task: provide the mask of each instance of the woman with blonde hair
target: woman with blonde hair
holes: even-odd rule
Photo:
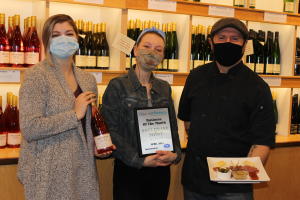
[[[95,79],[92,75],[75,67],[73,57],[78,48],[78,41],[77,43],[78,32],[75,24],[73,20],[69,15],[59,14],[51,17],[45,22],[42,34],[43,44],[45,48],[46,58],[35,66],[27,70],[25,77],[20,89],[20,126],[23,137],[19,162],[18,167],[18,176],[21,182],[24,186],[26,199],[31,200],[40,200],[44,199],[51,200],[99,200],[99,187],[97,174],[94,157],[95,153],[94,141],[91,128],[91,108],[90,104],[97,100],[97,87]],[[112,152],[96,156],[104,157]]]

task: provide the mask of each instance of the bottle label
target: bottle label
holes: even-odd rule
[[[249,3],[249,7],[254,7],[255,9],[255,0],[250,0]]]
[[[77,67],[85,67],[87,63],[87,56],[83,55],[75,55],[75,62]]]
[[[109,61],[110,57],[108,56],[98,56],[97,59],[97,67],[107,67],[108,69],[109,65]]]
[[[273,71],[274,74],[280,74],[281,73],[280,64],[274,64]]]
[[[126,57],[126,69],[130,69],[130,62],[131,58],[130,57]]]
[[[87,56],[87,61],[86,66],[89,67],[96,67],[96,56]]]
[[[258,63],[256,63],[256,73],[263,73],[264,71],[264,64]]]
[[[13,64],[24,64],[24,52],[10,52],[9,55],[10,59],[10,63]]]
[[[94,138],[96,144],[96,148],[98,149],[102,149],[112,146],[112,143],[111,138],[109,133],[105,134],[99,135],[95,137]]]
[[[283,11],[288,12],[294,12],[294,2],[285,2],[285,10]]]
[[[191,71],[194,67],[193,64],[193,60],[190,60],[190,69]]]
[[[266,73],[269,74],[273,74],[274,66],[274,64],[266,64]]]
[[[5,134],[0,134],[0,147],[2,147],[6,146],[7,136],[7,134],[3,133]]]
[[[178,71],[179,61],[178,59],[169,59],[169,63],[168,68],[170,71]]]
[[[35,52],[25,52],[25,64],[29,64],[33,65],[38,63],[39,61],[39,53]]]
[[[167,70],[168,68],[168,60],[170,59],[164,59],[163,62],[162,68],[163,70]]]
[[[8,134],[7,138],[8,136],[7,143],[9,145],[19,145],[21,142],[21,133],[19,132],[17,133],[8,133]]]
[[[132,57],[132,66],[136,64],[136,58],[134,57]]]
[[[9,62],[9,52],[7,51],[0,51],[0,63],[3,64],[8,64]]]
[[[204,60],[194,60],[194,68],[196,68],[196,67],[204,65]]]
[[[255,69],[255,63],[246,63],[246,64],[253,72]]]

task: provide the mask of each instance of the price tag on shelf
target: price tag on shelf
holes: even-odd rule
[[[73,0],[76,2],[88,3],[97,4],[103,4],[104,2],[104,0]]]
[[[176,12],[177,4],[177,2],[174,2],[166,0],[148,0],[148,9],[162,10]]]
[[[208,15],[216,16],[233,17],[234,17],[235,13],[235,9],[233,8],[228,7],[216,6],[209,6]]]
[[[264,21],[274,22],[278,22],[285,23],[287,22],[287,15],[285,14],[278,13],[264,12]]]
[[[0,70],[0,82],[5,83],[5,82],[9,83],[20,82],[20,71],[18,70]]]
[[[270,86],[276,87],[280,87],[281,85],[281,78],[279,77],[262,77],[265,82]]]
[[[95,77],[97,84],[98,84],[102,83],[102,72],[89,72]]]
[[[173,84],[173,74],[160,74],[154,73],[154,75],[155,77],[166,81],[171,85]]]
[[[125,35],[121,33],[118,33],[114,41],[113,42],[112,46],[117,49],[123,52],[128,55],[130,54],[133,47],[135,43],[135,41]]]

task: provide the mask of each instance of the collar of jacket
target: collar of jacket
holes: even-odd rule
[[[135,90],[137,90],[142,87],[143,87],[138,79],[137,74],[136,76],[135,69],[136,65],[135,65],[129,70],[128,75],[128,77],[133,86]],[[161,89],[160,91],[159,87],[160,89],[159,85],[159,81],[154,75],[152,71],[150,77],[150,82],[152,83],[152,87],[151,89],[157,93],[160,93]]]

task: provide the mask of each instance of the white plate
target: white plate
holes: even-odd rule
[[[209,170],[210,180],[215,182],[222,183],[228,183],[232,184],[233,183],[240,184],[265,182],[270,181],[270,179],[265,170],[261,161],[259,157],[245,157],[241,158],[215,157],[207,157],[207,159]],[[257,180],[251,180],[249,175],[247,179],[243,180],[237,180],[233,178],[228,179],[224,180],[219,179],[216,174],[218,174],[213,169],[219,161],[223,161],[227,163],[229,165],[237,165],[237,164],[241,165],[245,161],[249,161],[253,163],[254,165],[259,171],[257,174],[259,179]]]

